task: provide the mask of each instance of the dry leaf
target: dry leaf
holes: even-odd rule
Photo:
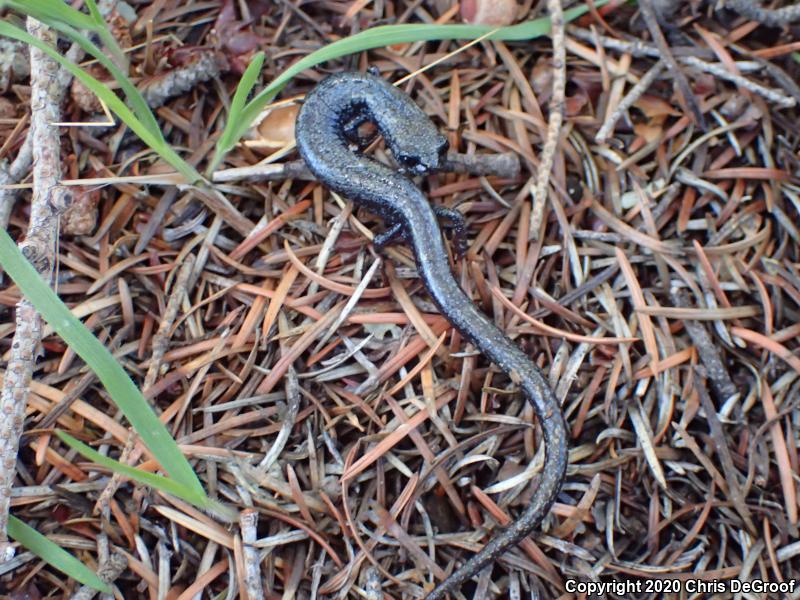
[[[255,146],[275,149],[284,147],[294,140],[294,128],[297,115],[299,109],[299,105],[284,105],[276,108],[270,111],[257,127],[258,133]]]
[[[503,26],[510,25],[516,19],[518,4],[515,0],[464,0],[461,4],[461,16],[467,23],[497,26]]]

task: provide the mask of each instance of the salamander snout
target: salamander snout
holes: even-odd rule
[[[449,146],[447,139],[437,132],[434,136],[424,139],[418,140],[417,144],[412,148],[398,151],[393,155],[404,171],[415,174],[423,174],[441,169],[445,160],[447,151]]]

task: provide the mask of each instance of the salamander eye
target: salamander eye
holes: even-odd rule
[[[419,157],[403,153],[401,153],[396,156],[398,163],[402,166],[404,170],[413,171],[418,171],[422,166]]]

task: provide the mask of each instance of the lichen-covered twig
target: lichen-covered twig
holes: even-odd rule
[[[67,197],[63,188],[58,185],[61,177],[60,141],[58,128],[50,124],[60,121],[59,106],[63,89],[58,77],[59,70],[58,63],[39,50],[32,48],[30,53],[31,65],[31,140],[33,163],[33,193],[30,222],[26,238],[20,245],[22,251],[45,280],[51,282],[53,272],[58,218]],[[13,546],[8,542],[7,529],[11,490],[15,476],[17,454],[34,364],[42,333],[42,320],[30,302],[24,298],[16,305],[16,329],[0,397],[0,563],[13,558]],[[39,22],[28,18],[28,29],[31,34],[50,44],[55,44],[56,35]]]
[[[12,81],[26,79],[30,73],[30,65],[27,45],[21,42],[7,38],[0,37],[0,92],[6,90]]]
[[[542,222],[549,185],[550,176],[559,139],[563,120],[566,83],[566,49],[564,35],[564,21],[561,0],[548,0],[548,8],[551,24],[551,32],[553,51],[553,69],[552,94],[550,102],[547,133],[540,159],[533,196],[533,205],[531,215],[530,236],[537,236]]]
[[[152,352],[149,366],[145,378],[143,387],[145,391],[152,387],[157,380],[164,356],[168,348],[171,335],[172,328],[184,298],[187,297],[192,273],[195,261],[195,254],[188,254],[179,270],[173,285],[162,320],[152,342]]]
[[[171,98],[186,93],[198,85],[219,76],[222,70],[227,67],[221,54],[213,50],[199,50],[191,56],[189,62],[183,66],[171,69],[147,80],[141,86],[141,91],[146,101],[151,108],[158,108]]]
[[[0,165],[0,186],[12,185],[20,181],[29,170],[31,166],[32,158],[32,141],[30,133],[25,139],[18,152],[16,157],[10,164],[4,161]],[[0,228],[6,230],[9,222],[15,199],[15,194],[13,189],[0,187]]]
[[[8,185],[18,183],[28,172],[31,166],[32,158],[32,127],[30,127],[23,143],[20,147],[14,160],[10,164],[0,161],[0,229],[7,230],[16,197],[15,190],[2,187]],[[58,84],[51,87],[55,95],[54,101],[58,105],[61,101],[72,77],[71,72],[64,68],[60,68],[57,75]],[[73,44],[65,55],[72,63],[78,63],[83,53],[82,48],[77,44]],[[2,68],[3,62],[2,43],[5,38],[0,38],[0,71]],[[0,72],[0,82],[3,76]],[[26,51],[25,56],[29,56]],[[4,86],[0,85],[0,90]]]

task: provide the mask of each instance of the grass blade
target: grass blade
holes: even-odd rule
[[[97,575],[71,554],[66,551],[31,527],[10,514],[7,529],[9,536],[18,542],[24,547],[53,567],[68,576],[83,584],[104,593],[111,594],[112,590],[109,585],[105,584]]]
[[[91,15],[88,15],[70,7],[61,0],[9,0],[6,4],[18,12],[32,17],[51,27],[61,31],[57,24],[63,24],[76,31],[87,30],[98,35],[114,57],[118,64],[127,66],[127,58],[108,28],[95,2],[91,0],[85,1]]]
[[[127,57],[109,29],[95,1],[96,0],[84,0],[91,16],[96,23],[96,31],[103,43],[113,56],[117,65],[126,69],[127,71],[128,65]]]
[[[265,58],[264,52],[258,52],[253,58],[241,78],[231,103],[228,119],[228,123],[240,123],[242,119],[241,113],[261,71]],[[235,140],[228,139],[224,136],[234,135],[236,127],[226,127],[219,142],[224,146],[233,146]]]
[[[202,508],[206,505],[207,496],[198,497],[198,495],[184,485],[172,479],[156,474],[144,471],[102,455],[87,445],[65,432],[61,431],[56,431],[57,436],[65,443],[88,459],[128,478],[184,500]]]
[[[8,0],[5,4],[17,11],[30,16],[44,23],[54,19],[68,24],[77,29],[86,29],[97,33],[97,24],[94,18],[73,8],[61,0]]]
[[[88,459],[117,473],[135,481],[184,500],[213,514],[224,521],[231,523],[236,522],[238,518],[238,512],[229,506],[210,498],[204,494],[200,496],[183,484],[157,474],[152,473],[138,469],[100,454],[90,447],[67,433],[62,431],[56,431],[56,435],[65,443]]]
[[[187,179],[188,183],[193,183],[203,178],[200,174],[177,154],[161,135],[160,131],[154,132],[143,124],[125,103],[102,83],[72,63],[51,47],[32,36],[25,31],[6,22],[0,21],[0,34],[26,43],[41,49],[71,72],[94,93],[105,102],[112,111],[153,150]],[[114,72],[121,73],[106,56],[104,65]],[[128,79],[121,75],[122,79]]]
[[[140,92],[127,76],[88,38],[67,22],[45,15],[41,17],[42,22],[64,35],[74,42],[80,45],[82,49],[95,58],[103,65],[120,85],[134,113],[145,126],[157,137],[161,137],[161,130],[152,112]],[[11,2],[17,11],[26,14],[31,14],[31,10],[26,10],[28,6],[20,6],[20,2]],[[118,51],[122,58],[121,64],[127,64],[127,59],[112,38],[112,43]],[[104,26],[100,31],[110,34]]]
[[[143,442],[173,479],[190,489],[199,498],[206,498],[205,492],[191,466],[164,425],[157,417],[134,383],[112,355],[70,311],[44,281],[22,254],[6,231],[0,229],[0,264],[17,285],[22,293],[61,337],[86,363],[98,376],[114,401],[140,436]]]
[[[111,60],[94,44],[78,30],[59,22],[54,22],[50,25],[76,43],[80,45],[82,49],[95,58],[104,66],[119,84],[133,112],[155,137],[163,139],[160,127],[152,111],[139,90],[121,69]],[[127,65],[127,59],[120,49],[121,65]],[[104,32],[110,36],[109,30],[103,29]],[[100,39],[104,39],[103,34]]]
[[[241,138],[258,115],[291,79],[302,71],[324,62],[362,51],[395,44],[437,40],[476,39],[494,30],[492,26],[476,25],[461,25],[401,24],[375,27],[332,43],[311,53],[293,64],[275,79],[244,107],[238,119],[230,119],[218,142],[208,173],[213,172],[227,153]],[[542,18],[498,29],[486,39],[493,40],[517,41],[533,39],[547,34],[550,30],[550,18]],[[588,12],[588,7],[582,6],[565,11],[564,22],[569,22]],[[596,7],[605,4],[608,0],[595,1]]]
[[[106,25],[104,20],[95,1],[93,0],[85,0],[85,4],[89,11],[90,15],[94,20],[97,26],[105,28]]]

